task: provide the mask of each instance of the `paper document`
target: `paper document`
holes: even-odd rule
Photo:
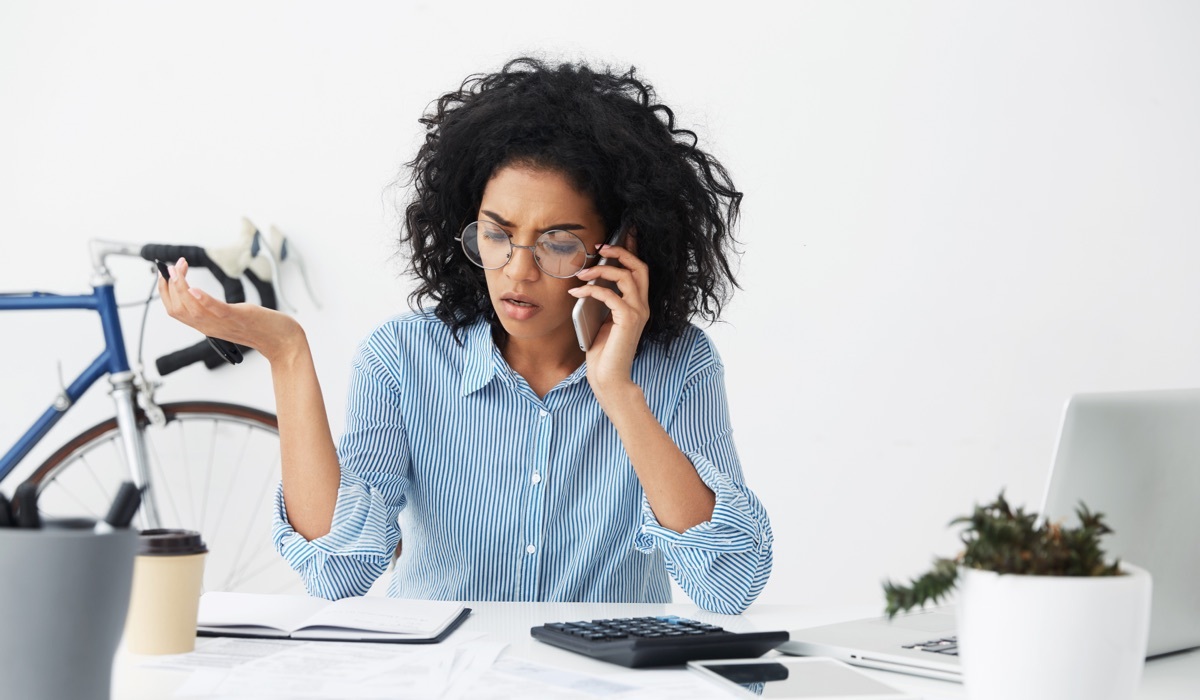
[[[177,697],[202,697],[212,700],[336,699],[461,700],[473,696],[461,692],[491,666],[505,645],[473,638],[454,644],[399,646],[389,644],[215,639],[200,641],[195,652],[170,659],[149,659],[140,665],[155,667],[192,668],[194,672],[175,693]],[[225,665],[239,656],[242,662]]]

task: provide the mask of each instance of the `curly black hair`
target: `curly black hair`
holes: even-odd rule
[[[489,299],[483,270],[467,263],[455,238],[476,217],[487,182],[503,167],[520,164],[562,172],[581,192],[591,196],[608,231],[627,221],[637,227],[637,254],[650,268],[649,317],[643,338],[663,342],[679,336],[695,314],[715,322],[737,283],[730,261],[738,253],[733,235],[743,195],[734,186],[726,169],[712,156],[697,147],[696,133],[676,126],[673,110],[658,102],[652,86],[637,77],[635,67],[619,75],[582,64],[547,65],[536,58],[512,59],[498,73],[470,75],[457,91],[444,94],[420,121],[426,128],[425,141],[410,164],[413,190],[400,240],[410,256],[410,271],[419,281],[409,300],[418,307],[425,298],[436,302],[435,313],[458,336],[460,330],[483,316],[501,339],[504,333]]]

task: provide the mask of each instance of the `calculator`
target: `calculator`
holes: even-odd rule
[[[601,660],[632,668],[680,665],[692,660],[745,658],[758,657],[790,639],[787,631],[735,633],[718,626],[672,615],[664,616],[606,619],[587,621],[551,623],[531,628],[531,635],[540,641]]]

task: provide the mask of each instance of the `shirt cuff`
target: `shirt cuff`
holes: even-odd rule
[[[664,545],[668,548],[685,547],[717,553],[735,553],[751,551],[758,546],[760,528],[744,489],[715,467],[709,458],[699,453],[685,452],[701,479],[715,494],[714,512],[710,520],[700,523],[681,533],[663,527],[657,520],[644,493],[642,497],[642,525],[634,540],[635,548],[647,554]]]
[[[282,486],[277,489],[273,536],[276,548],[294,569],[299,570],[316,556],[347,555],[390,558],[391,554],[387,545],[389,528],[395,527],[395,511],[386,505],[381,495],[362,482],[349,480],[343,476],[338,492],[330,533],[310,541],[294,530],[288,521]],[[384,523],[383,527],[368,525],[372,523]]]

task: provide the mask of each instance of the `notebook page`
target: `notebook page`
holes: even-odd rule
[[[458,602],[402,599],[380,597],[355,597],[338,600],[305,621],[304,628],[324,627],[343,628],[424,636],[433,636],[457,616],[463,606]]]
[[[331,603],[323,599],[300,595],[273,595],[226,592],[207,592],[201,597],[198,618],[198,627],[235,627],[262,626],[287,631],[291,631],[304,624],[306,620]]]

